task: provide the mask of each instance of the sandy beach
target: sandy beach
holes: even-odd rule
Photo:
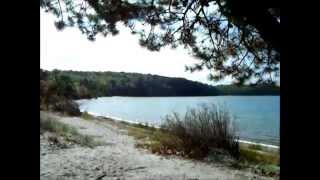
[[[126,179],[141,180],[195,180],[225,180],[270,179],[274,179],[270,177],[263,177],[255,174],[248,170],[236,170],[219,163],[208,163],[184,159],[180,157],[168,156],[168,157],[152,154],[146,150],[135,148],[135,138],[128,135],[127,131],[108,121],[104,121],[98,118],[88,120],[78,117],[68,117],[50,113],[45,113],[49,116],[55,117],[57,120],[76,128],[81,134],[93,136],[96,141],[103,142],[100,146],[92,148],[85,147],[78,145],[72,145],[62,148],[57,147],[48,141],[46,134],[40,135],[40,179],[45,180],[61,179],[94,180],[106,180],[117,179],[122,180]]]

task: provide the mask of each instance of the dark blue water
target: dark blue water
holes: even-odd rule
[[[104,116],[113,117],[120,119],[157,125],[161,123],[163,117],[168,114],[174,111],[183,114],[185,113],[188,107],[198,107],[199,104],[204,103],[210,103],[221,104],[227,108],[234,117],[234,120],[238,127],[238,132],[241,139],[246,140],[263,143],[277,145],[279,144],[280,114],[280,96],[209,96],[207,97],[102,97],[97,99],[83,100],[79,100],[80,107],[81,111],[86,111]]]

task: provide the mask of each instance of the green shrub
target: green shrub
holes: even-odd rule
[[[280,167],[275,165],[262,165],[258,166],[255,170],[256,173],[269,176],[274,176],[279,177],[280,173]]]
[[[83,119],[90,120],[94,118],[92,115],[91,115],[86,111],[85,110],[82,114],[81,112],[81,116]]]
[[[163,129],[177,138],[160,139],[160,143],[168,145],[177,146],[171,148],[182,148],[185,154],[189,154],[189,157],[197,158],[201,158],[207,156],[209,152],[216,150],[223,151],[231,155],[236,158],[240,157],[239,156],[239,145],[238,138],[235,134],[235,129],[232,125],[229,113],[224,108],[215,106],[214,104],[211,105],[203,104],[196,108],[188,109],[183,118],[179,114],[175,113],[166,116],[165,121],[161,127]]]
[[[52,110],[65,113],[68,115],[73,116],[80,116],[81,114],[81,112],[80,112],[78,104],[71,100],[66,99],[62,98],[61,100],[57,102],[52,105],[53,106]]]

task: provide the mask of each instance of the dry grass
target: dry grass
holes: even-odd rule
[[[228,112],[221,108],[219,109],[215,106],[202,105],[197,109],[189,109],[182,119],[179,114],[175,113],[166,117],[165,122],[159,129],[145,125],[139,124],[128,126],[128,134],[135,137],[138,141],[137,146],[140,147],[147,148],[154,153],[163,154],[173,154],[198,159],[205,158],[211,151],[222,151],[227,154],[232,155],[237,158],[239,154],[239,145],[231,125]]]
[[[61,137],[65,140],[71,142],[82,145],[83,146],[90,147],[92,148],[98,145],[100,145],[101,144],[95,141],[94,141],[93,137],[85,135],[80,134],[77,130],[77,129],[73,127],[63,123],[54,118],[47,115],[43,113],[40,113],[40,133],[42,134],[46,132],[54,133],[57,137]]]
[[[275,177],[279,176],[280,171],[279,166],[280,155],[276,152],[269,152],[261,150],[255,150],[258,148],[254,146],[240,146],[239,155],[239,159],[230,159],[230,156],[222,152],[217,150],[209,152],[210,159],[214,159],[214,162],[226,163],[226,165],[229,165],[237,169],[250,168],[256,173],[262,175]],[[133,125],[128,125],[127,127],[129,135],[135,137],[137,141],[136,146],[138,148],[148,149],[152,153],[164,155],[172,155],[181,156],[187,158],[193,158],[192,154],[189,154],[183,151],[183,145],[180,139],[164,130],[159,129],[153,130],[149,128],[141,127],[137,127]],[[197,153],[197,149],[193,149],[193,153]]]
[[[255,144],[250,144],[249,146],[248,144],[248,149],[259,150],[261,151],[263,148],[261,145]]]
[[[167,116],[164,123],[161,127],[169,133],[177,137],[170,140],[173,142],[164,142],[173,145],[179,145],[178,148],[183,148],[183,151],[191,157],[196,158],[202,158],[207,156],[209,152],[216,150],[223,151],[231,155],[236,158],[240,157],[239,156],[239,145],[238,138],[235,134],[234,126],[231,122],[231,119],[229,113],[225,108],[217,106],[213,104],[209,105],[205,104],[201,104],[198,108],[192,108],[188,110],[184,116],[176,113]]]
[[[256,173],[264,176],[279,177],[280,173],[280,154],[276,151],[267,151],[262,148],[263,147],[253,146],[241,146],[240,149],[240,156],[239,160],[234,162],[231,166],[240,169],[245,168],[249,168],[251,169]]]
[[[143,140],[151,136],[152,136],[153,132],[151,130],[143,128],[135,127],[136,126],[132,126],[130,127],[129,125],[128,130],[128,135],[132,136],[139,140]]]
[[[280,159],[279,154],[267,152],[265,152],[257,150],[250,149],[246,149],[242,148],[244,149],[240,149],[240,154],[241,160],[251,162],[249,163],[263,164],[267,164],[278,165]]]
[[[279,155],[278,151],[268,151],[259,145],[243,145],[241,142],[241,146],[235,137],[231,128],[226,114],[217,114],[215,110],[211,112],[207,109],[200,111],[201,112],[191,111],[192,113],[181,119],[177,114],[173,114],[168,124],[159,129],[154,128],[143,125],[124,123],[128,131],[128,134],[136,138],[137,142],[136,147],[150,150],[152,153],[164,155],[176,155],[188,158],[196,158],[209,157],[216,162],[220,159],[227,164],[238,169],[245,168],[251,168],[255,173],[266,176],[279,176],[280,171],[279,166],[280,155]],[[236,148],[233,150],[238,151],[238,157],[230,156],[232,152],[229,148]],[[211,143],[211,141],[219,141],[219,138],[222,145],[218,143]],[[213,116],[216,119],[208,119]],[[228,122],[224,124],[224,119]],[[227,131],[230,127],[231,131]],[[228,139],[229,136],[233,138]],[[218,125],[216,126],[216,120]],[[224,137],[226,140],[222,140]],[[229,133],[230,135],[225,135]]]

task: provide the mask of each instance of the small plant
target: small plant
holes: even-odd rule
[[[74,141],[75,143],[85,146],[92,148],[96,146],[100,145],[100,143],[94,140],[93,137],[85,135],[78,134],[80,135],[75,136]]]
[[[280,172],[280,167],[275,165],[261,165],[259,166],[258,166],[256,170],[257,172],[258,173],[263,175],[272,176],[279,176]]]
[[[82,118],[88,120],[94,119],[95,118],[86,111],[84,111],[81,115]]]

